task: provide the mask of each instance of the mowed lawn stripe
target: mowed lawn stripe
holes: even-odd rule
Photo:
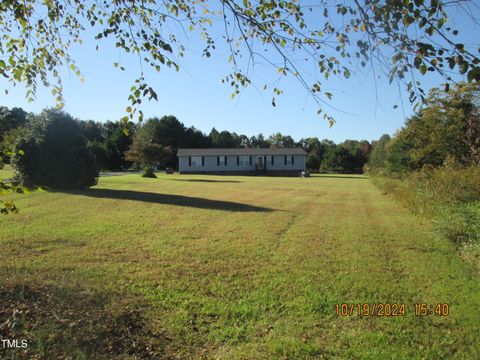
[[[434,234],[429,223],[411,214],[391,198],[382,194],[366,176],[314,176],[310,178],[279,178],[234,176],[160,175],[158,179],[144,179],[136,175],[101,178],[98,186],[90,190],[62,193],[42,193],[16,199],[21,213],[1,219],[5,283],[21,282],[99,290],[111,298],[111,306],[128,301],[140,304],[149,329],[169,336],[163,355],[184,358],[266,359],[275,358],[312,358],[401,359],[476,358],[480,353],[477,342],[480,323],[478,274],[458,256],[452,244]],[[381,303],[406,303],[405,317],[339,317],[334,314],[334,304]],[[450,317],[414,318],[414,303],[450,303]]]

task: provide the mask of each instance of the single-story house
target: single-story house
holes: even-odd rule
[[[188,149],[178,149],[177,155],[179,159],[179,173],[190,173],[231,174],[247,174],[286,175],[297,176],[306,170],[306,152],[300,148],[206,148]]]

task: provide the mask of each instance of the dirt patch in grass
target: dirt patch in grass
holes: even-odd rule
[[[144,359],[171,359],[176,357],[166,352],[170,338],[165,333],[155,333],[148,329],[141,307],[135,307],[136,301],[122,302],[129,305],[113,304],[111,295],[97,292],[89,292],[76,288],[37,286],[31,284],[11,285],[7,284],[0,287],[0,338],[20,341],[27,340],[27,348],[8,349],[2,348],[3,356],[15,359],[63,359],[67,358],[88,359],[123,359],[127,358]]]

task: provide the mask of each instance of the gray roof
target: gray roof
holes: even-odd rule
[[[185,156],[208,155],[215,155],[213,156],[222,155],[306,155],[306,152],[301,148],[188,148],[182,148],[178,149],[177,156]]]

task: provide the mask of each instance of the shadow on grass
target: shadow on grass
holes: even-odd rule
[[[145,359],[170,359],[167,349],[170,337],[165,333],[153,332],[148,326],[148,320],[142,307],[138,305],[138,299],[133,299],[128,302],[129,305],[113,306],[116,295],[107,293],[70,287],[61,284],[57,286],[43,286],[39,284],[27,284],[23,283],[0,285],[0,300],[2,304],[0,311],[0,336],[5,339],[25,339],[29,346],[25,349],[2,349],[8,358],[30,359],[34,358],[51,359],[79,358],[90,359],[126,358]]]
[[[196,182],[215,183],[239,183],[242,181],[234,180],[220,180],[202,179],[169,179],[167,180],[177,181]]]
[[[370,179],[370,177],[362,175],[329,175],[317,174],[313,177],[320,178],[331,178],[335,179],[340,178],[353,179],[357,179],[366,180]]]
[[[146,192],[127,190],[103,189],[94,188],[80,191],[70,191],[65,193],[73,195],[78,195],[99,198],[104,198],[124,200],[128,200],[160,204],[208,209],[240,212],[269,212],[274,210],[268,208],[233,202],[220,200],[216,200],[172,194],[165,194]]]

